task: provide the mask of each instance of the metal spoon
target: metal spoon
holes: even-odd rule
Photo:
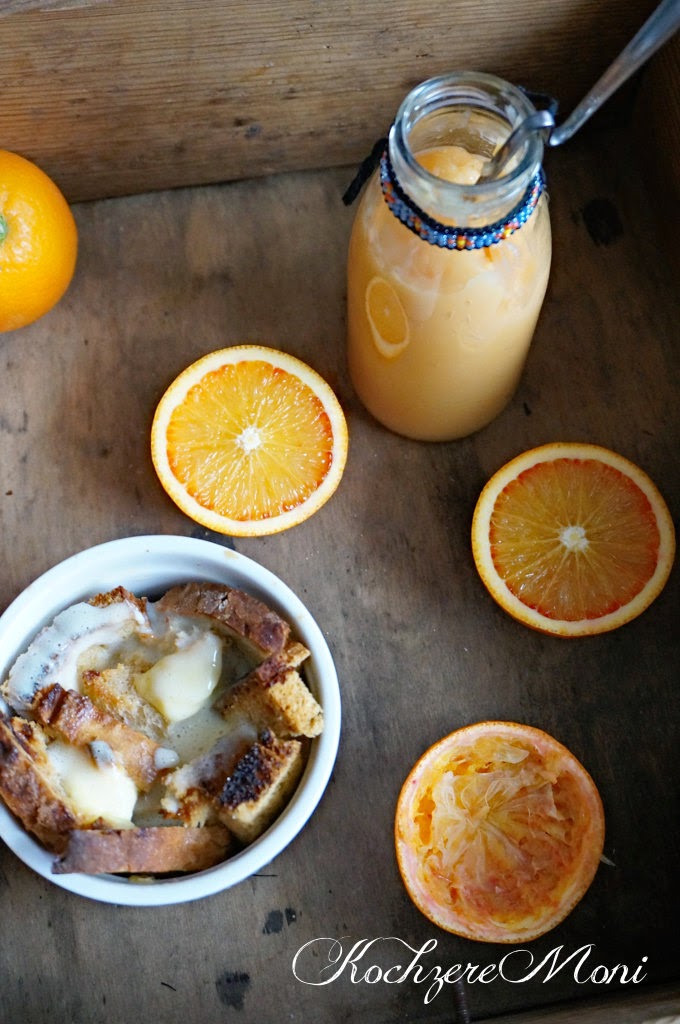
[[[508,164],[519,152],[529,136],[543,131],[546,144],[552,147],[559,145],[568,140],[616,90],[668,40],[680,26],[680,0],[663,0],[634,37],[572,112],[562,125],[556,128],[553,114],[547,110],[536,111],[519,124],[485,167],[479,182],[487,181],[500,177]]]

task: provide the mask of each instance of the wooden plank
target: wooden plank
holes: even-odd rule
[[[676,35],[656,57],[643,77],[639,100],[635,110],[635,137],[640,140],[639,161],[652,196],[660,195],[667,198],[659,211],[659,228],[666,242],[669,253],[680,269],[680,246],[677,241],[680,230],[680,35]]]
[[[586,1001],[572,1006],[546,1007],[534,1011],[522,1012],[521,1019],[516,1015],[488,1018],[483,1024],[610,1024],[614,1021],[618,1024],[680,1024],[680,995],[677,985],[668,985],[652,991],[640,993],[629,992],[624,1000],[615,997],[599,1002]]]
[[[357,163],[388,127],[403,96],[417,81],[464,66],[489,71],[559,98],[566,114],[622,47],[654,5],[652,0],[601,0],[597,5],[565,0],[538,5],[531,0],[453,0],[445,5],[433,0],[374,0],[369,4],[351,0],[251,0],[112,0],[102,3],[24,11],[15,3],[0,21],[0,75],[3,85],[0,131],[3,146],[33,158],[54,176],[72,200],[127,194],[182,185],[230,180],[281,171]]]
[[[110,2],[110,0],[4,0],[0,10],[0,18],[19,13],[24,13],[28,11],[69,10],[75,10]]]

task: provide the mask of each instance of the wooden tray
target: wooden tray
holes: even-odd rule
[[[109,907],[71,896],[33,875],[4,846],[0,850],[0,1014],[3,1024],[151,1020],[172,1024],[294,1020],[321,1023],[505,1020],[636,1024],[680,1015],[677,870],[679,849],[677,723],[680,710],[677,566],[664,592],[643,616],[614,633],[582,641],[560,641],[529,632],[496,607],[477,578],[470,553],[469,522],[480,489],[493,470],[521,450],[550,440],[584,440],[606,445],[636,461],[655,479],[676,518],[680,507],[679,313],[673,247],[663,229],[673,194],[649,191],[626,119],[551,153],[547,163],[556,254],[549,293],[521,387],[508,409],[480,434],[454,444],[430,445],[406,441],[382,429],[363,411],[348,382],[344,354],[345,251],[353,213],[340,202],[353,168],[300,171],[236,183],[77,203],[81,245],[77,275],[64,301],[39,323],[0,338],[3,573],[0,582],[0,608],[44,570],[79,549],[124,535],[154,533],[207,536],[171,505],[156,480],[149,457],[149,428],[155,404],[174,374],[207,350],[249,339],[288,349],[314,366],[334,385],[348,415],[352,442],[345,476],[335,497],[307,523],[275,538],[235,542],[234,547],[276,572],[301,596],[323,628],[336,659],[343,695],[343,732],[336,770],[318,812],[292,846],[256,878],[206,901],[151,911]],[[589,954],[577,975],[574,958],[548,980],[545,969],[523,983],[469,980],[463,993],[449,985],[427,1004],[424,983],[368,984],[361,971],[373,954],[325,986],[323,936],[343,945],[374,939],[375,961],[389,967],[400,942],[417,949],[436,939],[426,965],[496,964],[508,949],[463,941],[432,928],[408,900],[399,879],[392,848],[393,805],[408,768],[430,743],[460,725],[491,716],[524,721],[545,728],[572,749],[597,780],[607,812],[607,857],[585,899],[559,928],[530,946],[534,961]],[[598,964],[646,974],[640,985],[586,981]],[[295,954],[310,942],[319,956],[294,975]],[[93,10],[68,12],[80,27],[95,24]],[[14,15],[24,19],[67,19],[61,12]],[[111,26],[119,4],[102,5]],[[15,110],[28,119],[28,92]],[[40,75],[38,55],[28,73]],[[0,17],[0,36],[12,24]]]

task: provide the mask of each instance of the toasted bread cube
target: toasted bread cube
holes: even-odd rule
[[[172,771],[164,779],[165,795],[160,802],[164,811],[168,816],[180,818],[187,826],[201,826],[216,820],[216,809],[215,800],[240,759],[252,744],[253,733],[240,730],[219,739],[208,752]]]
[[[37,839],[51,851],[58,852],[64,849],[70,831],[81,824],[78,816],[70,806],[46,754],[46,739],[39,725],[19,717],[11,718],[0,714],[0,794],[10,810]]]
[[[213,866],[224,859],[232,841],[227,828],[218,825],[204,828],[185,828],[181,826],[158,826],[128,829],[93,829],[75,830],[70,833],[65,853],[53,864],[52,871],[56,874],[79,872],[91,874],[110,873],[156,874],[198,872]]]
[[[81,676],[81,685],[83,693],[90,698],[97,707],[120,719],[130,727],[142,733],[153,740],[157,740],[163,736],[165,729],[164,721],[159,712],[140,696],[134,685],[135,670],[128,664],[120,664],[112,668],[101,670],[85,670]]]
[[[217,816],[243,844],[249,844],[264,832],[281,810],[294,790],[301,775],[304,763],[302,743],[297,740],[278,740],[272,733],[265,733],[239,761],[229,777],[217,799]]]
[[[300,642],[292,641],[282,652],[272,655],[225,692],[215,706],[226,719],[245,718],[253,723],[259,732],[270,731],[281,738],[292,738],[298,736],[313,737],[319,735],[323,728],[323,711],[296,670],[309,655],[309,651]]]
[[[9,705],[17,712],[27,712],[37,690],[57,682],[67,688],[79,690],[79,673],[83,668],[96,669],[109,667],[102,662],[112,641],[118,644],[143,642],[150,634],[150,623],[145,610],[145,604],[121,588],[88,602],[78,602],[60,611],[50,623],[42,628],[15,661],[0,688]]]
[[[301,736],[313,738],[323,731],[323,711],[298,672],[292,668],[284,668],[270,678],[264,677],[259,666],[226,692],[221,701],[220,710],[223,717],[242,716],[253,722],[259,731],[270,730],[283,739]]]
[[[107,712],[96,707],[89,697],[71,690],[65,690],[57,683],[38,692],[33,702],[32,711],[36,718],[46,729],[49,735],[61,737],[76,746],[85,747],[95,742],[104,741],[118,757],[120,764],[141,791],[148,790],[155,780],[159,771],[155,757],[160,745]]]

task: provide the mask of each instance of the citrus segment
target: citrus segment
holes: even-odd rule
[[[195,520],[217,532],[246,536],[274,533],[303,521],[323,504],[335,490],[343,473],[347,451],[347,432],[344,414],[332,389],[314,370],[294,357],[259,345],[233,347],[209,354],[187,368],[169,387],[157,408],[152,429],[152,458],[162,485],[178,506]]]
[[[64,294],[74,274],[77,254],[77,229],[70,207],[54,182],[35,164],[17,154],[0,149],[0,331],[8,331],[26,326],[50,310]]]
[[[500,942],[528,941],[552,929],[574,908],[591,884],[601,857],[604,840],[604,815],[599,794],[589,774],[568,749],[540,729],[512,722],[481,722],[456,731],[430,748],[412,769],[401,790],[396,809],[395,836],[397,859],[406,890],[418,908],[439,927],[473,940]]]
[[[408,320],[400,299],[393,287],[381,277],[373,277],[366,288],[366,311],[375,346],[382,355],[390,359],[395,358],[409,343],[409,327]]]
[[[673,523],[662,496],[644,472],[621,456],[593,444],[549,444],[519,455],[496,473],[481,492],[473,517],[472,544],[476,566],[490,593],[507,612],[526,624],[548,633],[569,636],[599,633],[616,628],[641,613],[661,591],[671,570],[675,547]]]

